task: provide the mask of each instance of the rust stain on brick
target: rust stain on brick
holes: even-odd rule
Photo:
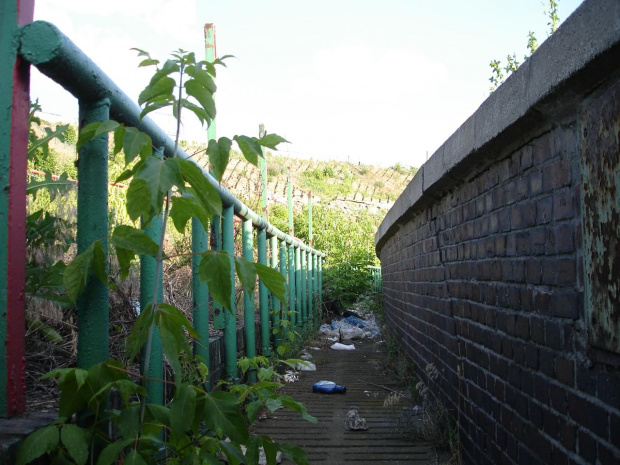
[[[596,97],[582,114],[580,151],[581,157],[581,172],[583,203],[583,228],[585,279],[585,299],[586,313],[589,324],[589,341],[594,346],[620,353],[620,201],[618,189],[620,182],[620,85],[616,84],[602,95]]]

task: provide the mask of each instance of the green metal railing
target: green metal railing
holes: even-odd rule
[[[258,335],[260,351],[266,355],[282,340],[278,337],[272,341],[270,328],[281,320],[288,320],[299,328],[318,321],[316,302],[321,302],[322,262],[323,254],[273,226],[220,185],[208,172],[201,168],[204,176],[218,192],[223,204],[223,216],[213,218],[210,233],[214,235],[214,242],[230,254],[234,254],[234,216],[242,221],[243,257],[254,260],[255,252],[259,263],[268,264],[268,243],[272,267],[277,268],[288,280],[287,305],[290,313],[259,283],[258,312],[261,320]],[[161,156],[193,160],[180,148],[174,149],[175,143],[148,118],[139,119],[141,109],[131,100],[74,44],[53,25],[42,21],[32,22],[18,28],[16,23],[8,31],[14,30],[18,51],[11,55],[16,63],[22,61],[33,65],[76,97],[79,102],[81,128],[91,122],[111,119],[136,127],[149,135]],[[78,185],[78,251],[85,250],[94,241],[107,236],[108,226],[107,196],[108,174],[108,146],[106,136],[85,144],[79,152]],[[108,289],[95,279],[87,281],[87,290],[78,298],[78,366],[87,368],[108,358]],[[199,336],[195,343],[195,352],[209,364],[209,289],[197,279],[197,257],[209,248],[208,233],[199,221],[192,221],[193,323]],[[8,416],[24,411],[24,362],[15,358],[9,350],[0,361],[0,383],[5,383],[0,395],[0,416]],[[213,308],[214,324],[224,329],[226,377],[233,380],[237,377],[237,342],[235,314]],[[162,276],[155,276],[154,258],[141,257],[141,308],[145,308],[156,292],[158,299],[162,299]],[[254,293],[245,293],[244,300],[246,354],[251,357],[256,354]],[[12,328],[0,333],[2,347],[24,335],[23,308],[20,322],[5,316],[5,326]],[[155,337],[153,343],[149,378],[162,379],[162,346]],[[9,122],[27,136],[27,118],[13,118]],[[151,398],[163,400],[163,388],[160,382],[149,387]],[[10,250],[12,230],[1,236],[0,248]],[[159,235],[157,221],[153,219],[147,231],[154,236]],[[25,218],[25,201],[21,201],[16,212],[8,212]],[[11,151],[11,157],[26,157],[25,143],[20,151]],[[6,279],[0,286],[0,296],[7,293]],[[15,365],[22,366],[15,381]],[[258,249],[253,251],[254,235]],[[234,312],[234,289],[231,301]]]
[[[372,284],[372,292],[377,293],[382,293],[382,280],[381,267],[373,266],[368,266],[371,274]]]

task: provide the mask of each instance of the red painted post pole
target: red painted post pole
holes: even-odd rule
[[[0,218],[0,268],[0,416],[5,417],[21,413],[25,408],[25,324],[24,320],[25,292],[25,241],[26,183],[29,101],[29,64],[18,56],[14,35],[19,27],[33,20],[34,0],[8,0],[0,11],[0,81],[3,85],[0,101]]]

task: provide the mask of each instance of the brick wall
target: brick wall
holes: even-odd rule
[[[397,333],[418,374],[457,419],[464,462],[521,464],[620,463],[620,358],[593,334],[588,316],[601,310],[612,332],[618,320],[619,293],[613,287],[605,298],[606,309],[592,308],[590,295],[599,291],[589,274],[584,277],[584,262],[593,262],[590,244],[593,234],[608,247],[603,255],[613,270],[620,270],[618,195],[614,185],[601,187],[600,196],[612,207],[593,211],[583,203],[583,190],[593,183],[589,174],[592,157],[620,183],[620,82],[618,69],[609,69],[610,57],[618,64],[618,36],[611,47],[608,42],[597,55],[561,77],[545,95],[471,150],[466,130],[483,127],[497,101],[485,104],[424,166],[386,218],[377,235],[377,253],[381,258],[386,317],[391,330]],[[582,34],[591,16],[595,17],[615,2],[588,1],[566,25],[569,34]],[[590,138],[584,142],[584,127],[612,133],[614,142],[602,149]],[[440,372],[436,380],[426,379],[425,367],[432,362]],[[590,226],[593,214],[600,227],[594,233]],[[511,85],[522,85],[517,75]],[[491,96],[504,105],[503,96]]]

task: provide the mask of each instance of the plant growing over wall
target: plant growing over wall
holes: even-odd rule
[[[489,65],[492,71],[492,76],[488,79],[491,83],[490,91],[494,92],[513,72],[517,70],[521,63],[514,52],[512,55],[507,55],[505,66],[501,61],[496,59],[491,61]],[[543,6],[545,13],[549,20],[547,24],[549,27],[549,35],[554,34],[559,25],[560,21],[558,10],[558,6],[559,0],[548,0],[548,6],[543,2]],[[537,39],[531,30],[528,34],[528,39],[527,46],[528,54],[524,55],[524,62],[535,52],[538,47]]]
[[[155,298],[142,310],[127,340],[127,357],[134,362],[140,354],[144,363],[142,372],[147,374],[154,331],[159,332],[164,353],[174,372],[174,396],[167,406],[149,402],[147,387],[150,382],[161,382],[133,372],[119,361],[111,359],[86,369],[77,368],[54,370],[44,377],[57,379],[60,390],[59,417],[54,423],[34,433],[25,440],[18,457],[18,464],[25,464],[47,454],[54,463],[94,464],[103,465],[121,462],[127,464],[165,463],[176,464],[219,463],[224,455],[230,463],[258,464],[259,450],[263,450],[269,464],[274,464],[278,450],[297,464],[307,463],[305,453],[298,447],[275,443],[270,437],[250,435],[247,425],[256,420],[258,410],[263,407],[272,411],[282,406],[299,412],[304,420],[315,421],[303,406],[289,397],[278,395],[274,369],[262,358],[240,361],[241,371],[256,370],[259,382],[251,386],[231,386],[228,391],[207,392],[207,371],[203,361],[193,355],[190,341],[198,335],[181,311],[172,305],[159,302]],[[118,259],[122,278],[126,277],[137,254],[153,257],[157,262],[156,275],[161,276],[163,263],[166,259],[163,248],[168,219],[181,234],[192,216],[208,228],[212,216],[222,214],[221,201],[216,191],[193,162],[176,158],[162,158],[154,151],[150,137],[137,129],[110,120],[91,124],[82,129],[77,144],[78,149],[93,140],[113,134],[115,156],[123,151],[126,168],[116,181],[129,180],[126,208],[129,218],[148,227],[156,217],[162,217],[161,240],[157,243],[141,228],[118,224],[111,233],[110,241]],[[188,111],[209,125],[215,115],[214,99],[216,67],[227,57],[210,62],[196,60],[194,54],[179,50],[163,64],[140,49],[138,55],[145,57],[139,66],[155,66],[156,70],[149,84],[139,96],[143,116],[154,110],[170,106],[178,123],[175,150],[178,145],[182,112]],[[200,279],[206,282],[214,299],[229,311],[233,281],[231,274],[233,266],[244,288],[253,291],[257,276],[281,302],[285,302],[284,278],[277,270],[220,252],[204,252],[199,268]],[[207,152],[216,179],[220,180],[227,166],[234,141],[246,159],[256,165],[264,147],[274,149],[283,139],[273,133],[259,139],[242,135],[209,141]],[[78,255],[64,270],[63,281],[68,295],[73,301],[83,292],[89,273],[108,286],[103,238]],[[110,402],[113,397],[120,397],[120,405]]]

